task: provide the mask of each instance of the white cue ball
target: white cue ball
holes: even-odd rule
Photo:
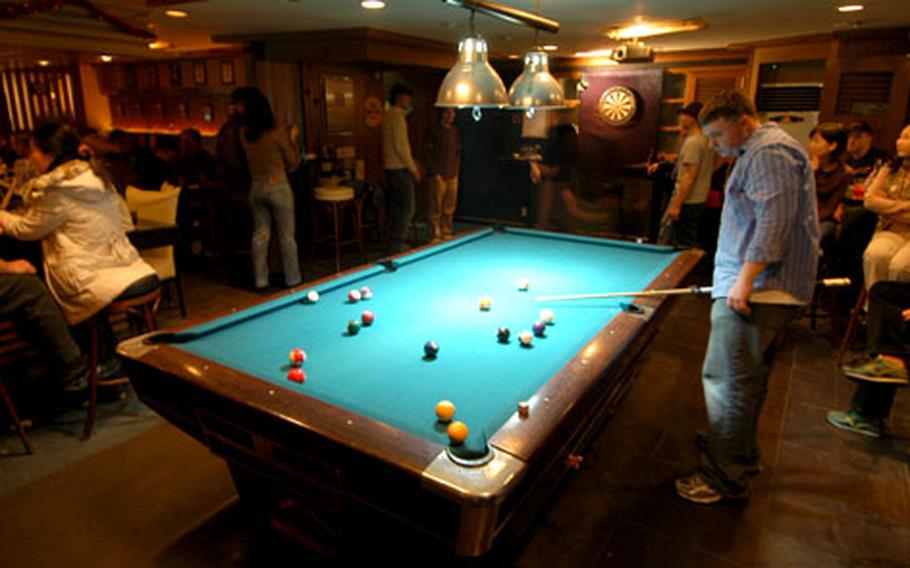
[[[527,291],[529,288],[529,284],[530,286],[529,280],[526,278],[520,278],[516,281],[516,285],[519,291]]]
[[[552,309],[548,308],[545,308],[540,311],[539,319],[543,321],[548,325],[552,325],[555,320],[555,315]]]
[[[306,297],[309,303],[315,303],[319,301],[320,296],[318,292],[314,290],[312,290],[307,293]]]

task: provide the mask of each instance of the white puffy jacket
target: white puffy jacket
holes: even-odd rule
[[[134,227],[123,199],[98,176],[86,161],[73,160],[63,164],[51,171],[32,180],[27,210],[21,214],[0,211],[0,232],[21,240],[41,240],[47,286],[62,309],[68,324],[74,325],[87,319],[108,305],[127,288],[141,278],[155,274],[155,270],[142,259],[125,234]]]

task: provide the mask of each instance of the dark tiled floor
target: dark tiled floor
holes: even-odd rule
[[[853,386],[836,374],[826,336],[797,324],[777,359],[760,428],[764,472],[755,478],[752,498],[746,505],[700,508],[682,502],[672,495],[672,479],[690,471],[697,459],[692,434],[705,424],[699,369],[708,334],[708,301],[686,297],[674,309],[648,353],[639,378],[618,413],[593,443],[581,470],[570,477],[524,541],[498,551],[491,565],[531,567],[620,566],[728,567],[745,566],[910,566],[910,399],[901,392],[891,421],[895,437],[876,441],[835,431],[824,423],[825,411],[845,405]],[[202,447],[135,403],[109,404],[95,438],[85,444],[77,440],[79,413],[36,426],[37,456],[0,458],[0,566],[148,566],[181,567],[317,565],[292,546],[251,529],[234,493],[226,468]],[[191,316],[204,315],[256,297],[248,291],[189,277],[186,285]],[[307,276],[314,278],[333,270],[332,261],[308,265]],[[371,563],[379,562],[397,543],[385,541],[375,550]],[[16,438],[3,436],[0,447],[16,452]],[[165,322],[177,315],[172,309],[164,313]]]

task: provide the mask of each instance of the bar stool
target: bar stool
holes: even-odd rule
[[[869,293],[864,285],[860,290],[856,303],[852,311],[841,343],[836,356],[836,363],[839,368],[842,364],[846,352],[852,348],[856,333],[864,312],[866,301]]]
[[[151,291],[141,295],[123,299],[117,299],[108,306],[90,318],[88,322],[90,334],[89,373],[89,407],[83,432],[82,440],[87,440],[92,434],[97,412],[97,390],[99,386],[104,387],[121,385],[129,383],[129,378],[125,376],[109,379],[99,379],[98,374],[99,352],[101,344],[102,318],[109,318],[118,316],[133,317],[140,322],[146,333],[157,329],[156,313],[161,299],[161,290],[160,285]]]
[[[20,334],[18,329],[11,321],[0,321],[0,367],[13,364],[24,359],[36,358],[40,355],[37,349]],[[20,419],[12,399],[9,394],[4,383],[5,374],[0,372],[0,398],[9,417],[12,421],[18,436],[27,454],[33,454],[33,446],[27,435],[24,422]]]
[[[314,208],[312,219],[313,223],[313,237],[310,242],[311,257],[316,243],[330,240],[334,243],[336,272],[340,272],[341,246],[355,243],[359,246],[360,256],[363,261],[365,251],[362,224],[362,213],[365,195],[356,198],[354,188],[343,186],[333,187],[316,187],[314,191],[314,202],[320,206]],[[319,236],[319,227],[318,220],[320,209],[326,212],[332,217],[333,231],[331,235]],[[350,211],[353,228],[353,235],[345,240],[342,235],[343,216]]]

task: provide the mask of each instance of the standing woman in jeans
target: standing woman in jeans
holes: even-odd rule
[[[300,164],[300,152],[284,130],[276,127],[270,103],[262,93],[253,86],[235,90],[233,97],[235,106],[241,117],[241,142],[249,169],[251,182],[249,198],[253,220],[252,253],[255,289],[261,290],[269,286],[268,252],[273,218],[278,235],[285,281],[288,288],[301,282],[297,244],[295,238],[295,216],[294,199],[286,172],[295,170]]]

